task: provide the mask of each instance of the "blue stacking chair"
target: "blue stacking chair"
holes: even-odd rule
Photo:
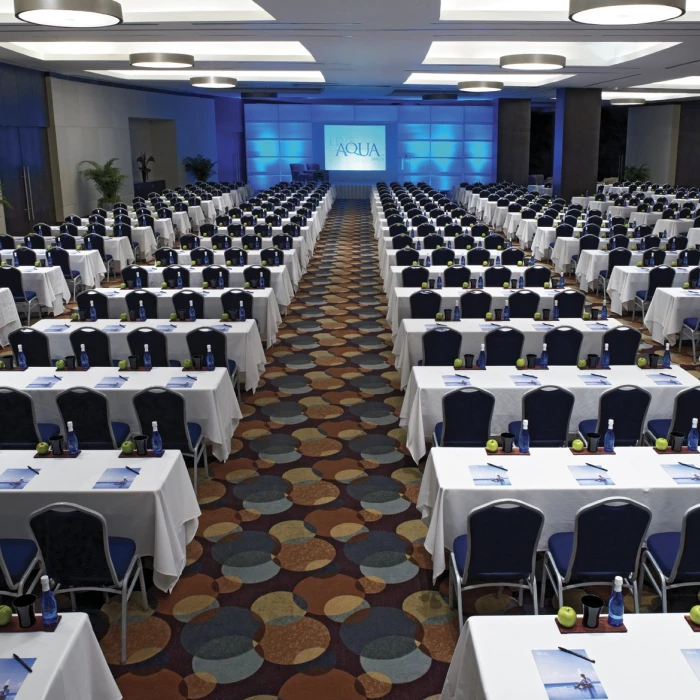
[[[580,351],[583,339],[583,334],[578,330],[570,326],[560,326],[548,332],[545,336],[544,341],[547,345],[548,363],[551,366],[571,366],[576,365],[580,356]]]
[[[483,447],[490,437],[490,428],[495,402],[495,397],[487,391],[473,387],[466,387],[444,394],[442,401],[442,412],[443,420],[435,425],[433,436],[433,446],[450,447]]]
[[[637,576],[642,548],[651,519],[651,510],[646,506],[628,498],[614,497],[600,500],[583,507],[576,513],[573,532],[556,533],[549,538],[543,569],[540,606],[544,606],[545,587],[548,578],[554,587],[558,598],[558,607],[564,606],[563,591],[593,585],[609,585],[615,576],[621,576],[625,587],[632,590],[635,614],[639,610]]]
[[[522,348],[524,340],[524,334],[520,331],[516,329],[507,327],[500,327],[488,333],[485,337],[485,342],[487,358],[487,364],[495,366],[515,366],[516,361],[521,357]]]
[[[81,345],[84,345],[88,356],[91,367],[113,367],[109,337],[104,331],[97,328],[91,327],[81,327],[70,333],[69,338],[73,352],[76,358],[80,357],[81,349]]]
[[[105,252],[105,246],[104,239],[105,234],[104,230],[100,233],[92,231],[83,238],[83,248],[87,250],[91,247],[99,252],[107,271],[108,279],[111,271],[114,275],[114,263],[113,256]],[[92,224],[88,230],[92,228],[96,228],[100,225]],[[103,225],[101,228],[104,229]]]
[[[139,357],[140,366],[143,366],[143,355],[147,344],[153,367],[180,367],[180,362],[168,359],[167,335],[164,333],[153,328],[141,327],[132,331],[127,335],[127,339],[130,353]]]
[[[141,560],[136,551],[136,544],[132,539],[110,536],[104,515],[74,503],[59,502],[48,505],[31,514],[29,522],[39,554],[43,571],[55,582],[55,591],[70,594],[72,607],[75,611],[75,592],[95,591],[121,596],[121,664],[126,663],[127,603],[136,585],[140,584],[142,606],[144,610],[149,610]]]
[[[447,268],[444,273],[444,287],[457,287],[462,288],[464,283],[470,284],[469,283],[471,276],[471,272],[468,267],[459,265],[454,265]]]
[[[76,299],[78,309],[85,313],[86,318],[89,318],[90,303],[92,300],[98,319],[105,319],[109,318],[108,303],[107,297],[101,292],[94,290],[87,290],[80,293]]]
[[[664,532],[651,535],[647,538],[646,547],[642,555],[639,579],[639,589],[643,589],[644,578],[646,573],[651,584],[661,598],[663,614],[667,612],[667,590],[690,586],[700,586],[700,505],[695,505],[687,510],[684,515],[680,532]]]
[[[582,316],[586,298],[585,294],[577,290],[565,290],[555,295],[554,300],[558,302],[559,316],[560,319],[569,318],[581,318]]]
[[[27,318],[27,326],[30,322],[32,309],[34,306],[38,310],[40,318],[42,317],[41,305],[38,300],[36,292],[24,289],[21,270],[13,267],[0,267],[0,288],[9,288],[18,311],[25,311]]]
[[[628,326],[619,326],[604,333],[601,349],[608,343],[610,355],[610,363],[612,366],[619,365],[630,365],[635,364],[637,352],[642,338],[641,332]]]
[[[511,272],[506,266],[492,266],[485,269],[483,276],[484,287],[502,287],[504,283],[510,283],[511,276]]]
[[[134,289],[126,294],[125,299],[128,311],[132,311],[139,312],[140,302],[143,302],[143,306],[146,314],[147,319],[156,319],[158,316],[157,305],[158,307],[158,299],[155,293],[145,289]]]
[[[700,339],[700,317],[688,317],[683,319],[681,330],[678,343],[679,351],[680,353],[683,340],[690,340],[692,348],[693,360],[696,363],[696,341]]]
[[[447,266],[449,262],[454,262],[455,258],[455,251],[445,247],[438,249],[433,249],[431,255],[432,265]]]
[[[483,245],[485,249],[490,250],[496,250],[501,245],[501,249],[505,248],[506,243],[504,238],[500,235],[496,234],[488,234],[483,240]]]
[[[27,587],[27,582],[30,576],[39,564],[38,550],[34,541],[30,539],[4,538],[0,540],[0,595],[16,598],[24,594],[25,590],[32,590],[40,578],[42,572],[40,566],[32,583]]]
[[[550,268],[539,265],[534,265],[536,266],[526,267],[524,274],[524,283],[526,287],[541,287],[546,283],[551,281],[551,272]]]
[[[53,436],[60,432],[59,426],[52,423],[37,423],[32,398],[29,394],[7,387],[0,387],[0,403],[3,411],[2,430],[0,430],[0,449],[13,450],[27,450],[34,449],[38,442],[47,442]]]
[[[414,261],[418,262],[420,258],[420,252],[414,249],[405,249],[403,250],[398,250],[396,256],[396,264],[399,266],[410,266]]]
[[[152,422],[157,420],[159,433],[163,441],[164,449],[180,450],[186,456],[193,459],[194,485],[196,494],[198,481],[197,472],[199,461],[203,459],[205,476],[208,472],[205,438],[201,425],[187,420],[185,401],[181,395],[169,389],[160,387],[152,387],[140,392],[133,397],[133,404],[139,420],[141,433],[151,438],[152,432]]]
[[[634,300],[632,311],[632,319],[634,319],[635,311],[639,307],[643,316],[649,305],[657,288],[672,288],[675,275],[675,271],[673,267],[665,265],[659,265],[650,271],[648,277],[648,286],[646,290],[637,291]]]
[[[631,385],[623,385],[608,390],[601,394],[599,402],[599,414],[597,419],[588,419],[580,422],[578,428],[581,439],[585,442],[587,433],[598,433],[602,439],[607,429],[609,420],[614,419],[615,445],[619,447],[628,446],[635,446],[641,444],[642,437],[645,420],[651,400],[651,395],[647,390]]]
[[[464,233],[455,236],[453,243],[453,249],[458,250],[464,250],[468,248],[473,248],[475,243],[475,239],[471,235]]]
[[[444,237],[432,233],[425,236],[423,240],[423,248],[426,250],[434,250],[445,245]],[[423,227],[419,227],[419,230]]]
[[[526,393],[522,400],[522,418],[528,420],[528,426],[531,447],[566,447],[568,431],[574,404],[574,396],[570,391],[554,386],[542,386]],[[508,429],[514,436],[514,441],[517,445],[522,425],[522,420],[509,423]]]
[[[540,301],[540,295],[533,291],[528,289],[522,289],[511,294],[508,300],[511,318],[532,318],[537,311]]]
[[[57,395],[56,402],[65,424],[73,422],[74,430],[79,437],[82,449],[107,450],[117,449],[128,437],[131,431],[127,423],[111,421],[108,401],[105,395],[91,389],[82,387],[67,389]]]
[[[15,358],[17,358],[18,350],[18,346],[21,345],[28,367],[47,367],[53,364],[51,360],[48,338],[46,334],[31,327],[23,327],[11,332],[8,336]]]
[[[403,287],[414,288],[420,288],[423,282],[428,282],[430,276],[430,272],[427,268],[418,266],[410,266],[402,269],[402,283]]]
[[[517,266],[518,262],[524,262],[525,258],[525,254],[523,250],[519,248],[508,248],[503,251],[502,256],[502,264],[505,266]]]
[[[483,266],[483,263],[490,261],[491,256],[489,251],[483,248],[473,248],[468,251],[466,257],[468,265],[477,266]]]
[[[411,312],[411,318],[426,319],[434,319],[436,314],[440,311],[442,299],[440,294],[432,290],[421,290],[411,294],[409,299]]]
[[[473,318],[479,318],[483,319],[489,311],[491,306],[492,298],[490,294],[483,290],[475,289],[463,293],[460,297],[460,309],[462,319]]]
[[[519,588],[519,605],[523,603],[523,590],[529,590],[533,598],[535,616],[538,614],[535,561],[545,517],[542,511],[524,502],[513,499],[500,499],[471,510],[467,519],[467,534],[458,536],[454,541],[450,558],[449,605],[453,606],[453,597],[456,592],[459,624],[463,625],[463,616],[461,595],[464,591],[479,588],[505,586]]]
[[[462,338],[461,333],[456,330],[442,326],[424,332],[422,336],[423,358],[418,364],[428,366],[452,366],[455,359],[460,358],[460,354]]]
[[[227,339],[224,333],[214,328],[208,327],[201,327],[189,332],[186,338],[189,352],[191,356],[198,355],[206,356],[207,346],[211,346],[213,356],[216,367],[227,368],[235,390],[240,401],[240,391],[238,383],[238,371],[236,361],[227,357]]]
[[[46,255],[51,255],[54,265],[60,266],[65,280],[70,284],[73,298],[76,298],[77,289],[83,287],[82,278],[79,271],[71,269],[70,258],[68,251],[62,248],[56,247],[50,250]]]
[[[392,249],[397,250],[408,248],[415,248],[415,243],[413,238],[406,234],[399,234],[392,239]]]
[[[671,432],[680,432],[686,435],[685,444],[691,428],[693,418],[700,418],[700,387],[691,387],[678,393],[675,398],[673,415],[671,419],[655,419],[647,422],[647,440],[653,444],[657,438],[667,438]]]

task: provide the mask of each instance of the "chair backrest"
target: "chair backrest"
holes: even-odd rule
[[[565,447],[575,398],[571,391],[555,386],[542,386],[528,392],[523,396],[522,407],[522,416],[529,421],[530,446],[535,447]]]
[[[635,446],[641,444],[641,438],[647,413],[651,399],[651,395],[647,390],[631,385],[623,385],[606,391],[600,396],[599,405],[599,414],[596,432],[603,436],[607,430],[609,420],[614,419],[615,446]]]
[[[260,265],[248,265],[243,271],[244,277],[244,281],[250,283],[250,288],[259,288],[259,282],[262,274],[264,281],[266,287],[269,288],[271,283],[271,272],[268,267]]]
[[[253,296],[250,292],[240,289],[232,289],[225,292],[221,297],[221,301],[223,312],[228,313],[232,320],[237,319],[241,300],[243,303],[243,307],[246,315],[246,319],[253,318]]]
[[[52,365],[51,360],[48,337],[42,332],[30,327],[22,327],[11,332],[8,337],[16,359],[18,351],[18,346],[22,344],[22,349],[29,367],[47,367]]]
[[[556,294],[555,299],[558,303],[559,315],[560,319],[567,318],[579,318],[582,316],[586,298],[585,294],[577,290],[565,290]]]
[[[463,580],[472,579],[485,582],[501,582],[505,580],[519,580],[533,578],[535,571],[535,558],[544,522],[544,515],[541,510],[524,502],[513,499],[500,499],[471,510],[467,520],[467,537],[468,545]]]
[[[24,241],[25,245],[31,249],[46,249],[46,244],[45,240],[43,236],[37,233],[33,233],[25,236]]]
[[[432,264],[434,265],[447,266],[449,262],[453,262],[455,258],[455,254],[454,250],[446,248],[433,249],[431,253]]]
[[[502,264],[506,266],[510,265],[510,266],[519,264],[517,262],[524,262],[525,254],[523,250],[519,248],[509,248],[504,250],[502,254]]]
[[[483,275],[484,287],[502,287],[505,282],[510,283],[511,276],[511,272],[506,266],[495,266],[491,267],[487,267],[484,271]]]
[[[34,449],[40,438],[36,422],[33,401],[29,394],[7,387],[0,387],[0,404],[3,412],[2,427],[0,431],[0,449],[9,449],[13,450],[26,449]]]
[[[409,235],[405,234],[400,234],[393,237],[392,242],[392,249],[397,250],[407,248],[415,248],[414,240]]]
[[[533,266],[529,266],[525,269],[524,276],[524,284],[528,287],[540,287],[551,280],[551,269],[540,265]]]
[[[227,351],[226,338],[225,334],[218,330],[210,327],[199,327],[187,334],[187,344],[191,356],[200,355],[205,356],[207,351],[207,346],[210,345],[214,357],[215,365],[222,368],[227,368]]]
[[[587,234],[582,236],[579,240],[579,253],[584,250],[597,250],[600,245],[600,239],[595,235],[591,234]]]
[[[229,235],[225,234],[216,234],[212,236],[212,248],[215,249],[224,250],[230,248],[232,245],[232,239]]]
[[[635,364],[637,351],[642,338],[641,331],[627,326],[619,326],[608,331],[604,334],[601,352],[606,342],[609,346],[610,358],[611,365]]]
[[[198,265],[208,265],[214,262],[214,252],[207,248],[202,247],[198,247],[190,251],[190,260],[195,262]]]
[[[430,276],[430,272],[428,268],[417,266],[411,266],[403,269],[401,273],[402,277],[402,285],[405,287],[420,288],[423,282],[428,282]]]
[[[183,289],[173,295],[172,299],[175,312],[184,310],[189,313],[190,302],[191,300],[195,311],[196,317],[200,319],[204,318],[204,297],[198,292],[188,289]]]
[[[491,420],[495,404],[495,397],[487,391],[474,387],[465,387],[443,395],[442,403],[443,427],[440,446],[451,447],[482,447],[490,437]]]
[[[58,394],[56,401],[65,426],[68,422],[72,422],[75,433],[78,437],[82,448],[99,450],[114,449],[118,447],[111,427],[109,405],[106,396],[91,389],[82,387],[76,387],[64,391]]]
[[[483,239],[483,243],[484,247],[488,250],[496,250],[499,246],[504,249],[505,245],[505,239],[501,236],[497,234],[490,234]]]
[[[229,270],[224,266],[213,264],[215,265],[210,265],[202,269],[202,276],[203,282],[207,282],[210,287],[217,288],[219,287],[219,278],[223,279],[223,286],[224,288],[229,286]]]
[[[486,352],[488,365],[501,366],[514,365],[521,355],[524,339],[524,334],[520,331],[516,329],[508,327],[500,327],[488,333],[485,337]]]
[[[111,351],[109,339],[109,336],[100,329],[87,327],[77,329],[70,334],[70,340],[74,356],[79,359],[81,351],[80,346],[84,345],[88,356],[91,367],[112,367]]]
[[[190,272],[188,268],[177,264],[173,265],[170,265],[164,268],[162,272],[164,282],[166,282],[170,287],[177,284],[178,273],[180,276],[184,287],[190,287]]]
[[[585,506],[578,510],[575,518],[573,547],[564,580],[565,584],[571,581],[584,581],[609,582],[619,575],[629,580],[635,580],[642,548],[651,518],[651,512],[648,507],[631,499],[616,497],[603,499]]]
[[[441,326],[424,332],[422,336],[423,356],[423,364],[426,366],[452,366],[454,360],[460,358],[460,353],[462,337],[459,331]]]
[[[657,288],[668,288],[672,287],[675,276],[675,270],[673,267],[665,265],[661,265],[654,268],[649,272],[647,294],[646,300],[649,301],[653,296]]]
[[[409,299],[411,312],[411,318],[426,319],[434,319],[436,314],[440,311],[441,303],[441,295],[434,291],[430,290],[421,290],[412,294]]]
[[[695,505],[688,509],[684,515],[681,527],[681,536],[678,551],[672,568],[668,577],[669,583],[700,580],[700,505]]]
[[[33,266],[37,260],[36,252],[30,248],[23,246],[14,250],[20,266]]]
[[[583,334],[578,330],[569,326],[560,326],[548,332],[545,336],[544,342],[547,344],[548,364],[555,366],[572,366],[577,363],[583,339]]]
[[[607,280],[610,280],[614,267],[619,266],[628,266],[631,260],[632,252],[625,248],[616,248],[608,253],[608,257]]]
[[[143,356],[145,351],[144,346],[148,344],[148,350],[151,356],[152,365],[156,367],[169,367],[167,343],[167,338],[166,334],[152,328],[137,328],[129,333],[127,337],[130,353],[139,357],[139,366],[143,366]]]
[[[116,586],[119,582],[109,551],[108,533],[106,521],[100,513],[73,503],[61,502],[48,505],[32,513],[29,518],[29,524],[46,574],[63,588],[93,586]]]
[[[138,417],[141,433],[151,438],[152,432],[152,422],[157,420],[159,433],[163,441],[164,449],[177,449],[188,452],[192,452],[192,446],[187,428],[187,421],[185,401],[181,395],[171,390],[160,387],[152,387],[136,394],[133,398],[134,407]]]
[[[670,431],[682,432],[688,436],[692,426],[692,419],[700,417],[700,387],[691,387],[680,392],[676,395],[674,405],[674,410]]]
[[[140,306],[140,302],[142,302],[147,318],[154,319],[158,317],[158,299],[154,293],[146,289],[137,289],[126,294],[125,300],[129,311],[138,311]]]
[[[540,301],[540,295],[533,291],[525,289],[521,289],[511,294],[508,300],[511,318],[532,318],[537,311]]]
[[[483,263],[490,261],[490,252],[483,248],[473,248],[467,252],[467,263],[472,266],[483,266]]]
[[[270,266],[275,266],[275,257],[279,265],[284,265],[284,256],[285,254],[283,250],[272,248],[267,248],[260,251],[261,261]]]
[[[475,289],[463,293],[460,297],[460,310],[462,319],[475,318],[479,318],[483,319],[490,309],[492,300],[492,296],[486,291]]]
[[[468,267],[459,265],[453,265],[445,269],[444,278],[444,287],[463,287],[464,283],[469,283],[471,275],[471,271]]]
[[[98,319],[105,319],[109,318],[108,303],[107,297],[102,293],[95,290],[86,290],[78,295],[76,299],[79,310],[84,312],[89,319],[90,306],[92,301],[94,306]]]
[[[149,281],[148,271],[140,266],[135,264],[133,265],[129,265],[122,268],[121,273],[122,281],[130,288],[135,287],[137,283],[136,281],[139,277],[144,288],[149,286],[148,279]]]

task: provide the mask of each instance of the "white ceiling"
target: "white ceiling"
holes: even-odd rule
[[[125,23],[116,27],[93,30],[54,29],[31,26],[14,20],[12,0],[0,0],[0,60],[46,71],[122,84],[133,84],[207,94],[204,90],[189,87],[188,77],[205,73],[236,76],[245,92],[260,90],[276,92],[281,99],[372,101],[399,103],[436,92],[455,97],[457,81],[470,78],[498,80],[507,84],[500,97],[528,97],[541,102],[549,101],[558,87],[596,87],[607,92],[656,89],[672,96],[687,92],[700,99],[700,0],[688,0],[689,13],[680,21],[644,26],[603,28],[570,23],[566,18],[567,0],[383,0],[196,0],[122,0]],[[196,68],[179,74],[130,69],[127,55],[148,50],[168,50],[196,55]],[[497,65],[500,54],[527,53],[557,53],[567,57],[567,69],[542,73],[504,71]],[[478,95],[458,93],[459,100],[492,99]],[[674,82],[691,76],[689,84]]]

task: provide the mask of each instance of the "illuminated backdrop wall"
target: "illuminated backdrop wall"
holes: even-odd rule
[[[350,125],[384,125],[386,129],[386,171],[332,171],[331,178],[334,183],[373,183],[379,180],[423,180],[444,191],[463,181],[490,181],[496,178],[494,123],[494,108],[488,105],[416,106],[305,105],[295,104],[245,104],[245,130],[248,179],[255,189],[262,189],[282,180],[291,180],[289,165],[293,163],[318,163],[322,168],[325,161],[324,144],[324,126],[329,124]]]

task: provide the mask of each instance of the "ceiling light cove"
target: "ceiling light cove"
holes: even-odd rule
[[[206,76],[201,77],[195,77],[190,79],[190,84],[195,87],[217,89],[235,88],[237,85],[237,80],[234,78],[228,77]]]
[[[667,92],[646,92],[624,91],[602,91],[602,101],[609,101],[613,104],[623,104],[622,100],[626,104],[639,104],[638,99],[646,103],[653,102],[681,99],[698,96],[691,93]]]
[[[170,69],[189,68],[194,66],[194,57],[186,54],[164,53],[137,53],[129,55],[129,61],[131,66],[141,68]]]
[[[113,0],[14,0],[14,13],[17,19],[27,23],[45,26],[71,28],[94,28],[111,26],[121,23],[123,19],[121,5]]]
[[[497,92],[502,90],[504,86],[503,82],[491,81],[460,81],[457,86],[460,91],[467,92],[483,93],[486,92]]]
[[[287,71],[283,70],[256,71],[244,70],[229,71],[221,70],[217,71],[179,70],[155,70],[125,69],[123,70],[87,70],[86,73],[96,74],[129,81],[143,81],[147,82],[162,81],[174,81],[189,82],[194,78],[217,78],[234,79],[239,82],[254,83],[299,83],[303,82],[316,83],[325,83],[325,78],[320,71],[291,70]]]
[[[634,86],[636,88],[661,89],[677,89],[700,90],[700,75],[694,75],[681,78]]]
[[[642,105],[646,104],[646,100],[642,98],[618,98],[616,99],[611,99],[609,103],[613,106],[629,106]]]
[[[566,58],[563,56],[548,54],[514,54],[501,57],[500,62],[501,68],[515,70],[550,70],[563,69],[566,65]]]
[[[686,13],[686,0],[570,0],[569,11],[569,18],[574,21],[585,24],[623,26],[661,22],[678,18]]]
[[[462,74],[448,73],[411,73],[404,84],[411,85],[430,85],[453,86],[461,82],[474,81],[491,82],[495,81],[503,83],[504,87],[538,87],[565,80],[574,77],[574,74],[564,74],[526,73],[517,71],[509,72],[504,71],[499,73],[466,73]]]

